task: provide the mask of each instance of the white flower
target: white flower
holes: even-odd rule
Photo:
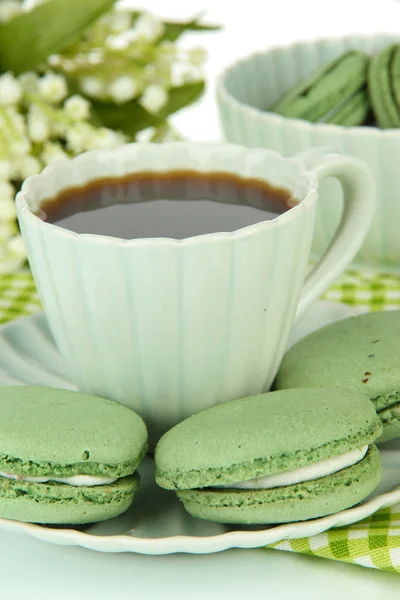
[[[162,42],[158,47],[158,49],[155,61],[156,67],[159,69],[165,69],[169,70],[178,58],[178,49],[173,43],[169,42]]]
[[[168,99],[168,94],[166,90],[162,87],[156,84],[151,84],[145,88],[144,92],[140,99],[140,103],[148,112],[152,113],[156,113],[167,103]]]
[[[49,122],[46,116],[40,108],[36,105],[32,105],[29,110],[28,115],[28,132],[30,137],[33,142],[42,142],[48,139],[50,133],[50,129]]]
[[[116,11],[112,14],[109,25],[112,32],[116,34],[121,33],[127,30],[131,27],[132,19],[130,13],[125,11]]]
[[[201,80],[203,75],[200,69],[195,67],[188,67],[182,71],[182,84],[186,83],[190,83]]]
[[[186,83],[197,81],[202,78],[202,73],[200,68],[193,65],[189,63],[177,62],[172,66],[171,74],[173,85],[178,86],[182,85]]]
[[[24,264],[26,258],[17,258],[13,255],[7,254],[4,248],[0,247],[0,275],[9,274],[14,272]]]
[[[90,51],[89,51],[86,57],[88,62],[91,64],[100,64],[104,59],[104,52],[100,49],[94,49]]]
[[[131,27],[132,21],[131,13],[129,11],[121,10],[118,9],[108,13],[107,13],[97,21],[100,24],[106,26],[107,29],[113,33],[120,33],[125,31]]]
[[[11,198],[0,198],[0,222],[13,222],[16,218],[17,215],[16,210],[15,201]]]
[[[113,130],[105,128],[100,128],[95,130],[89,142],[88,149],[111,149],[116,148],[121,145],[125,143],[126,139],[123,135]]]
[[[90,144],[93,137],[93,128],[89,125],[85,123],[79,122],[72,125],[67,129],[66,134],[66,139],[68,148],[75,154],[78,154],[88,149]]]
[[[179,49],[175,43],[169,40],[162,40],[157,46],[157,47],[161,53],[165,54],[176,55],[179,53]]]
[[[152,41],[158,39],[164,31],[164,25],[154,14],[147,12],[142,14],[141,14],[135,23],[134,28],[138,36],[147,40]]]
[[[18,258],[25,259],[26,257],[26,247],[21,235],[11,238],[7,244],[7,251],[12,255]]]
[[[88,100],[79,95],[73,95],[64,102],[64,107],[68,117],[75,121],[80,121],[87,120],[90,115],[90,104]]]
[[[129,101],[137,95],[137,86],[133,78],[127,75],[116,78],[109,87],[109,93],[114,100],[118,103],[121,103]]]
[[[9,150],[11,155],[15,157],[19,157],[19,156],[28,154],[31,150],[31,143],[29,139],[25,138],[20,138],[22,139],[12,141],[9,146]]]
[[[13,171],[13,166],[10,160],[0,159],[0,187],[1,185],[2,180],[10,179],[12,177]]]
[[[0,22],[5,22],[9,20],[20,12],[20,4],[18,0],[2,0],[0,3]]]
[[[29,71],[22,74],[18,77],[18,79],[22,86],[24,90],[26,90],[36,92],[38,88],[39,76],[38,78],[37,74],[31,71]]]
[[[112,49],[121,50],[125,49],[133,42],[137,40],[137,35],[136,31],[132,29],[121,33],[116,35],[112,35],[108,36],[105,42],[106,46]]]
[[[54,66],[59,66],[61,62],[61,60],[60,56],[56,54],[53,54],[49,56],[47,60],[48,60],[49,65]]]
[[[49,142],[45,144],[41,157],[42,160],[45,165],[48,165],[60,160],[66,160],[70,158],[68,154],[58,145],[54,143]]]
[[[26,131],[26,126],[25,121],[22,115],[13,107],[7,107],[9,108],[5,109],[7,111],[9,120],[11,120],[13,129],[17,131],[20,134],[25,135]]]
[[[65,137],[66,132],[68,129],[70,125],[68,121],[69,120],[58,119],[54,119],[50,124],[51,134],[54,136],[61,138],[61,137]]]
[[[61,56],[60,57],[60,66],[61,64],[63,70],[68,72],[72,72],[76,70],[77,69],[79,65],[79,60],[77,56],[76,61],[72,59],[66,59],[65,57]]]
[[[21,99],[22,95],[22,88],[18,80],[10,73],[4,73],[0,78],[0,105],[13,105],[18,104]]]
[[[17,231],[17,227],[15,221],[14,217],[12,220],[3,222],[0,218],[0,241],[4,241],[8,240],[13,236],[15,235]],[[2,248],[0,243],[0,253]]]
[[[135,140],[135,142],[142,143],[149,143],[154,133],[154,128],[152,127],[148,127],[136,133]]]
[[[104,92],[104,85],[102,81],[96,77],[90,76],[91,77],[86,77],[81,80],[80,84],[83,91],[85,93],[89,96],[91,96],[96,98],[101,96]]]
[[[152,142],[158,142],[156,143],[162,142],[182,140],[183,139],[176,130],[171,127],[167,124],[168,125],[162,125],[159,127],[153,129],[153,134],[150,140]]]
[[[38,85],[39,92],[43,99],[51,103],[56,104],[62,101],[67,95],[68,91],[66,79],[62,75],[58,75],[53,73],[49,73],[40,78]]]
[[[4,200],[13,199],[15,195],[15,189],[13,185],[7,181],[3,180],[5,181],[0,181],[0,202]]]
[[[26,179],[26,178],[39,173],[42,169],[42,165],[36,157],[27,155],[19,159],[16,163],[17,168],[19,175],[20,179]]]
[[[189,59],[192,64],[196,66],[202,66],[206,60],[208,55],[206,49],[200,46],[199,46],[191,48],[188,52],[189,58]]]

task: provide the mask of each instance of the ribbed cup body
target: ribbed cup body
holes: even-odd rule
[[[138,412],[146,422],[152,442],[170,427],[192,414],[220,402],[261,392],[271,385],[287,343],[308,264],[316,206],[316,181],[299,161],[284,159],[265,150],[250,150],[232,145],[198,146],[179,143],[159,146],[129,145],[115,152],[89,153],[68,163],[53,166],[27,181],[17,199],[19,218],[33,273],[51,330],[61,354],[67,362],[71,377],[79,389],[116,400]],[[179,240],[162,238],[126,240],[98,235],[78,234],[41,220],[34,213],[42,201],[68,187],[106,176],[122,175],[144,170],[165,171],[178,168],[208,172],[219,171],[258,178],[289,189],[301,201],[299,205],[273,220],[256,224],[231,233],[215,233]],[[104,204],[112,200],[105,195]]]

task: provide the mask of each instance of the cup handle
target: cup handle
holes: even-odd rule
[[[295,155],[305,165],[307,169],[315,174],[319,182],[327,177],[334,177],[338,179],[342,187],[344,200],[344,205],[341,220],[333,238],[327,249],[306,277],[295,318],[295,324],[310,307],[344,270],[350,263],[362,245],[372,220],[375,204],[375,183],[372,174],[364,162],[354,157],[339,154],[328,148],[313,148]]]

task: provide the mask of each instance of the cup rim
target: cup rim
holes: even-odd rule
[[[81,154],[68,161],[58,161],[46,167],[38,174],[28,177],[24,182],[21,189],[16,196],[16,204],[18,220],[27,226],[41,229],[43,233],[52,233],[65,238],[73,238],[94,243],[111,243],[122,246],[137,246],[163,244],[186,246],[202,242],[227,240],[248,237],[256,233],[281,226],[293,220],[312,205],[318,197],[318,180],[315,174],[306,168],[301,159],[295,157],[285,157],[277,152],[263,148],[248,148],[239,144],[221,142],[215,143],[189,142],[174,141],[161,144],[141,143],[132,142],[121,146],[113,150],[92,150]],[[302,199],[297,204],[275,218],[259,222],[231,231],[224,231],[201,234],[180,239],[165,237],[154,237],[126,239],[102,234],[84,233],[75,232],[58,225],[44,221],[31,208],[27,199],[32,192],[31,188],[40,180],[51,180],[60,169],[68,168],[72,170],[77,167],[84,168],[86,161],[93,159],[111,157],[115,160],[119,154],[133,150],[137,151],[141,148],[153,151],[167,153],[178,146],[186,148],[190,154],[197,151],[206,153],[211,148],[230,151],[236,149],[245,152],[247,156],[268,156],[283,162],[291,162],[299,168],[299,175],[307,177],[306,189]],[[95,176],[89,178],[82,186],[90,181],[100,178]],[[115,176],[122,176],[122,172]]]
[[[280,127],[284,123],[304,130],[315,129],[320,133],[331,133],[335,131],[347,137],[357,135],[362,136],[375,135],[381,138],[397,138],[400,134],[400,128],[383,129],[371,126],[355,126],[347,127],[340,125],[328,123],[311,123],[303,119],[287,117],[265,110],[260,109],[237,99],[227,88],[226,81],[227,76],[236,70],[243,68],[246,64],[259,57],[265,56],[277,51],[288,50],[294,51],[298,48],[306,46],[319,45],[326,42],[331,43],[340,42],[344,44],[350,44],[352,40],[365,41],[378,37],[389,42],[400,41],[399,34],[394,33],[370,34],[350,34],[328,37],[319,37],[309,40],[304,40],[283,44],[278,44],[264,50],[258,50],[237,59],[221,71],[217,77],[215,89],[218,101],[245,115],[262,123],[275,124]]]

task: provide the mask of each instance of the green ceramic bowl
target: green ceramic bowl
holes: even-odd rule
[[[372,55],[397,39],[392,35],[377,35],[366,37],[351,37],[295,43],[289,46],[275,48],[243,58],[225,70],[220,77],[217,86],[217,96],[223,132],[227,140],[252,147],[262,147],[272,149],[287,157],[314,146],[327,146],[343,153],[354,155],[365,161],[372,170],[377,182],[378,196],[377,207],[371,228],[363,246],[355,261],[360,265],[371,265],[379,269],[400,270],[400,165],[398,157],[400,153],[400,129],[383,130],[373,127],[345,127],[326,124],[312,124],[303,120],[286,118],[272,113],[267,110],[289,87],[310,75],[317,67],[330,61],[350,48],[360,49]],[[313,249],[315,254],[320,254],[325,248],[339,222],[342,205],[342,193],[338,181],[326,180],[320,188],[321,200],[317,216]]]

